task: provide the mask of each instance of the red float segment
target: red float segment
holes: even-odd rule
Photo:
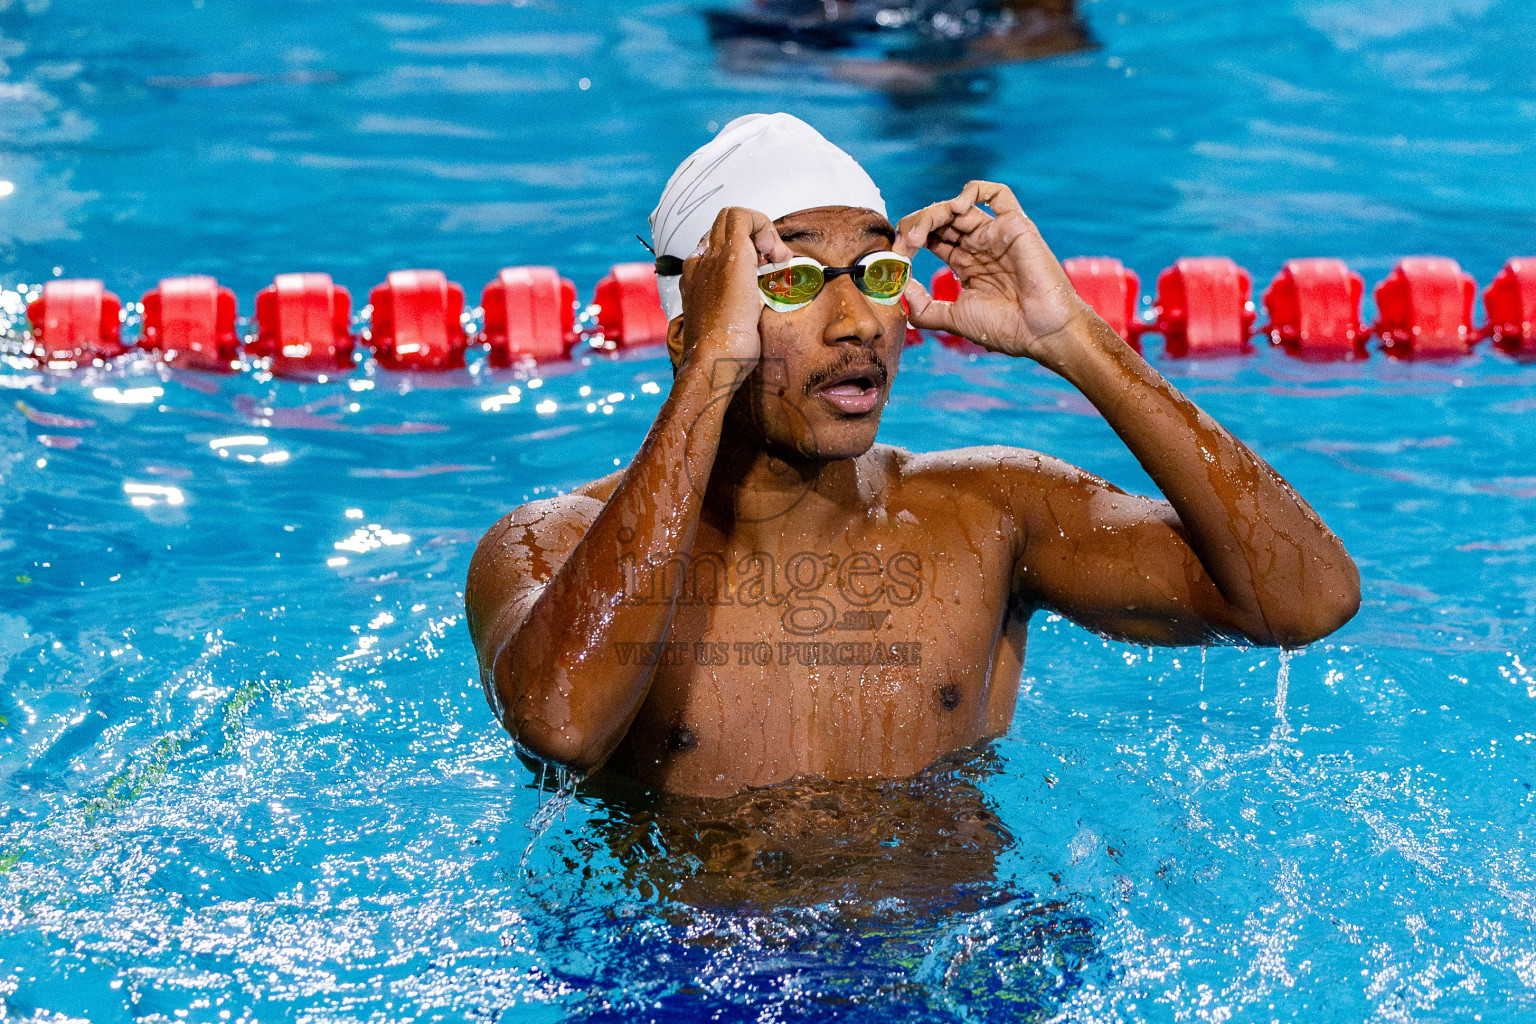
[[[939,269],[930,280],[928,289],[931,297],[936,301],[953,302],[959,297],[961,286],[955,273],[946,266]],[[967,339],[945,331],[936,331],[936,336],[941,343],[947,347],[963,352],[981,353],[988,350]]]
[[[615,264],[595,288],[594,301],[599,307],[598,322],[606,338],[624,347],[666,343],[669,323],[660,300],[654,264],[645,262]]]
[[[52,280],[44,284],[41,296],[27,305],[27,315],[32,325],[34,357],[43,363],[91,361],[119,356],[126,350],[120,341],[121,321],[121,302],[115,294],[106,291],[102,280],[82,279]]]
[[[479,340],[490,345],[489,361],[493,366],[506,367],[524,359],[547,361],[566,358],[577,337],[575,327],[576,288],[573,282],[560,276],[554,268],[542,266],[505,267],[483,290],[484,329]]]
[[[246,346],[253,355],[271,357],[273,372],[284,375],[308,375],[352,368],[352,338],[350,331],[351,296],[346,288],[334,284],[330,276],[324,273],[277,274],[273,284],[261,290],[256,299],[257,339]]]
[[[1251,299],[1251,274],[1230,259],[1223,257],[1182,258],[1159,274],[1156,330],[1164,336],[1166,354],[1177,357],[1192,356],[1200,357],[1243,354],[1252,351],[1248,343],[1256,316]]]
[[[443,272],[436,270],[400,270],[388,273],[386,281],[370,290],[370,300],[373,310],[369,341],[379,364],[389,370],[401,371],[453,369],[464,367],[464,355],[468,340],[461,321],[464,304],[463,286],[447,280]]]
[[[1116,259],[1108,257],[1075,257],[1065,260],[1062,265],[1075,291],[1116,333],[1137,351],[1141,351],[1140,336],[1144,327],[1135,319],[1140,285],[1139,276]]]
[[[1498,346],[1508,351],[1536,352],[1536,258],[1515,258],[1508,261],[1483,293],[1484,306],[1489,321],[1480,333],[1484,337],[1491,337]]]
[[[1327,258],[1309,258],[1289,260],[1265,290],[1262,298],[1271,322],[1259,332],[1268,334],[1272,342],[1297,355],[1340,358],[1364,354],[1364,343],[1367,333],[1360,324],[1360,305],[1363,293],[1363,279],[1340,260]]]
[[[961,288],[958,278],[948,266],[939,269],[930,280],[928,289],[931,297],[936,301],[953,302],[958,298]]]
[[[1476,338],[1472,323],[1472,311],[1477,285],[1472,277],[1465,274],[1454,260],[1440,257],[1410,257],[1402,260],[1374,289],[1379,318],[1373,330],[1379,336],[1386,351],[1397,356],[1440,357],[1466,355]]]
[[[141,348],[158,351],[166,362],[197,369],[230,372],[238,356],[239,340],[236,329],[237,305],[233,291],[219,286],[216,278],[201,275],[162,279],[157,287],[142,296],[143,311],[142,332],[139,344]]]

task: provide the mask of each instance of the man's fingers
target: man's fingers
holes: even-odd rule
[[[733,212],[731,208],[725,208],[720,211],[694,251],[693,256],[702,256],[708,253],[722,251],[726,248],[730,233],[730,223]]]
[[[732,252],[753,247],[754,258],[751,265],[755,268],[761,261],[757,254],[762,251],[769,259],[779,260],[788,259],[792,254],[780,239],[768,218],[762,212],[739,207],[726,207],[719,211],[707,232],[690,255],[684,260],[681,287],[687,293],[700,264],[720,256],[729,257]]]
[[[1010,213],[1024,214],[1022,207],[1009,187],[1000,183],[982,180],[974,180],[966,184],[960,195],[950,202],[958,215],[968,209],[983,205],[989,207],[995,215],[1000,216]]]
[[[982,182],[974,180],[967,183],[956,197],[950,200],[948,204],[954,214],[959,215],[971,209],[976,205]]]
[[[773,223],[762,212],[742,207],[726,207],[719,211],[709,231],[701,240],[693,255],[698,256],[710,251],[728,251],[735,242],[750,243],[758,254],[772,262],[781,262],[792,257],[793,253],[779,237]]]
[[[955,242],[946,241],[936,237],[929,239],[927,248],[935,254],[942,261],[948,265],[953,266],[955,261],[961,260],[962,255]]]
[[[793,258],[793,253],[780,238],[774,225],[762,212],[750,211],[752,215],[750,229],[751,239],[756,250],[764,263],[781,263]]]
[[[791,258],[794,254],[779,237],[771,220],[760,211],[742,207],[728,207],[723,209],[717,217],[711,236],[716,240],[711,244],[719,244],[722,250],[734,245],[752,245],[755,256],[754,265],[782,262]]]
[[[994,217],[978,207],[975,201],[976,183],[972,183],[961,195],[952,200],[933,204],[903,218],[898,225],[895,251],[910,256],[922,248],[933,248],[936,238],[953,244],[960,238],[984,228],[993,221]]]
[[[924,208],[904,216],[896,225],[896,239],[894,243],[894,251],[909,257],[913,256],[924,247],[929,230],[925,220],[929,208]]]
[[[968,184],[965,191],[969,191],[974,187],[974,202],[986,205],[998,216],[1008,213],[1024,214],[1023,208],[1009,187],[1000,183],[978,180]]]
[[[914,278],[908,280],[904,293],[907,302],[909,323],[917,328],[954,333],[953,303],[935,301],[925,287]]]
[[[955,213],[947,202],[932,204],[902,218],[898,225],[896,251],[908,256],[927,246],[930,235],[953,222]]]
[[[982,237],[987,227],[995,223],[994,217],[975,207],[956,217],[950,222],[930,233],[927,245],[931,246],[935,240],[945,241],[951,244],[959,244],[968,237],[976,238]]]

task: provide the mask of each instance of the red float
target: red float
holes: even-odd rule
[[[1259,331],[1292,354],[1322,358],[1345,358],[1365,355],[1364,341],[1367,333],[1360,324],[1360,305],[1363,292],[1363,279],[1340,260],[1327,258],[1309,258],[1289,260],[1264,292],[1263,301],[1271,322]]]
[[[939,269],[930,279],[928,291],[935,301],[950,302],[956,301],[961,291],[961,286],[955,273],[946,266]],[[935,331],[935,335],[941,343],[947,347],[963,352],[978,353],[988,351],[983,347],[960,336],[944,331]]]
[[[280,375],[309,376],[350,369],[353,365],[350,326],[350,293],[324,273],[277,274],[273,284],[261,290],[256,297],[257,338],[246,346],[251,355],[271,358],[273,372]]]
[[[1484,337],[1491,337],[1500,348],[1513,352],[1536,353],[1536,258],[1515,258],[1509,260],[1483,293],[1484,306],[1489,321],[1480,333]]]
[[[27,315],[32,325],[34,357],[44,363],[77,363],[108,359],[122,354],[125,350],[120,340],[121,302],[115,294],[105,291],[103,281],[86,279],[52,280],[44,284],[41,296],[27,305]]]
[[[1065,260],[1062,265],[1075,291],[1116,333],[1137,351],[1141,351],[1140,336],[1144,328],[1136,319],[1136,308],[1139,298],[1140,278],[1117,259],[1107,257],[1076,257]]]
[[[931,297],[936,301],[947,302],[952,302],[957,299],[961,290],[961,286],[956,275],[948,266],[939,269],[930,280],[928,289]]]
[[[214,277],[201,275],[162,279],[156,288],[144,294],[142,330],[139,347],[157,351],[165,361],[180,366],[202,370],[231,372],[238,357],[239,340],[236,329],[237,305],[233,290],[221,287]]]
[[[669,323],[660,300],[654,263],[645,262],[616,264],[596,286],[594,300],[598,307],[598,322],[605,338],[623,348],[666,343]]]
[[[490,346],[489,359],[492,366],[506,367],[527,359],[543,362],[566,358],[577,337],[575,326],[576,289],[574,283],[560,276],[554,268],[544,266],[505,267],[483,290],[484,329],[478,340]]]
[[[1374,289],[1379,318],[1373,329],[1387,352],[1400,357],[1448,357],[1466,355],[1476,338],[1472,323],[1472,312],[1477,283],[1453,260],[1439,257],[1411,257],[1401,260]]]
[[[467,339],[461,320],[464,304],[464,290],[459,284],[448,281],[444,273],[437,270],[398,270],[388,274],[386,281],[370,290],[370,302],[373,309],[369,341],[379,365],[394,371],[443,370],[463,367]]]
[[[1226,257],[1182,258],[1159,274],[1155,330],[1164,336],[1166,354],[1177,357],[1191,356],[1198,357],[1244,354],[1252,350],[1248,342],[1256,316],[1251,299],[1251,275]]]

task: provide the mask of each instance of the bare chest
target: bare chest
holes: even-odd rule
[[[1010,569],[1005,552],[982,546],[924,552],[882,543],[856,548],[807,546],[786,552],[728,551],[672,561],[669,565],[634,566],[632,597],[638,600],[658,600],[678,586],[681,595],[667,640],[614,651],[618,660],[638,659],[657,667],[649,693],[612,766],[667,788],[703,793],[771,783],[802,774],[845,778],[904,775],[981,736],[1007,616]],[[1016,686],[1018,665],[1004,656],[1002,668]]]

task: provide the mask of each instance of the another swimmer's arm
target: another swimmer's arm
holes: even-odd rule
[[[544,543],[530,524],[523,527],[522,551],[505,566],[506,582],[474,590],[477,567],[471,567],[472,613],[486,624],[477,639],[489,691],[506,727],[534,756],[585,771],[602,763],[620,743],[646,697],[657,663],[648,653],[667,638],[684,574],[676,573],[670,593],[651,593],[642,598],[626,590],[626,567],[656,564],[691,553],[702,507],[702,482],[710,479],[729,396],[759,359],[757,324],[762,307],[755,283],[758,247],[782,260],[787,252],[764,215],[729,208],[715,221],[706,249],[685,264],[684,289],[691,322],[673,388],[631,465],[601,507],[568,505],[563,514],[584,520],[580,539],[562,551],[554,530]],[[486,551],[484,577],[498,556],[494,545]]]
[[[1338,538],[1272,468],[1169,384],[1079,300],[1059,264],[1006,186],[974,181],[955,199],[915,213],[899,224],[898,247],[925,245],[955,267],[965,287],[956,303],[934,303],[919,284],[908,285],[913,324],[956,332],[998,352],[1027,356],[1067,378],[1101,413],[1168,498],[1166,504],[1132,496],[1079,472],[1046,471],[1035,479],[1047,500],[1020,499],[1022,515],[1037,517],[1023,565],[1037,574],[1031,588],[1064,611],[1095,624],[1094,608],[1111,619],[1108,629],[1128,638],[1170,643],[1198,640],[1199,629],[1261,644],[1300,645],[1327,635],[1351,618],[1359,606],[1359,573]]]

